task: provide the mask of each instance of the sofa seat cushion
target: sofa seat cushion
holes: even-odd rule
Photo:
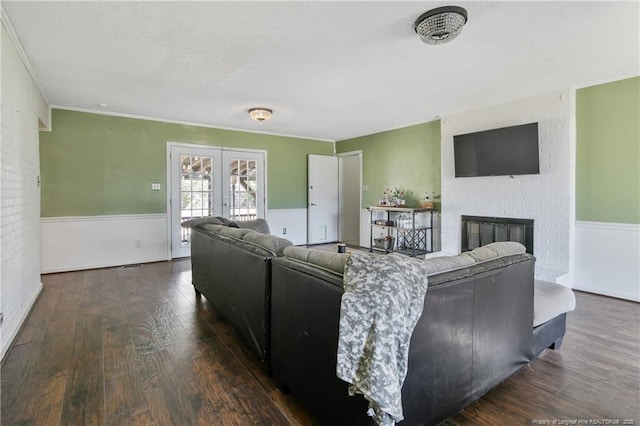
[[[321,250],[308,249],[301,247],[292,246],[284,248],[284,255],[293,259],[313,264],[322,268],[335,272],[343,275],[348,253],[337,253]]]
[[[576,304],[575,295],[571,289],[559,284],[536,280],[534,287],[534,307],[533,328],[548,321],[561,314],[574,310]]]

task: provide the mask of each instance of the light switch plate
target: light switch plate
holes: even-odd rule
[[[151,188],[152,186],[152,190],[157,191],[158,191],[162,188],[161,187],[160,183],[152,183]]]

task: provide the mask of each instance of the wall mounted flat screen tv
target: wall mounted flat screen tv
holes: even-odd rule
[[[539,174],[538,122],[454,136],[455,177],[470,177]]]

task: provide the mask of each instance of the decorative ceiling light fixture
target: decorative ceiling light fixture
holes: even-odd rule
[[[272,110],[264,108],[253,108],[248,111],[250,116],[252,119],[261,123],[266,120],[270,119],[272,115]]]
[[[433,9],[423,14],[415,21],[414,26],[415,31],[424,43],[431,44],[440,44],[448,42],[452,40],[458,36],[467,21],[467,12],[464,8],[456,6],[446,6]]]

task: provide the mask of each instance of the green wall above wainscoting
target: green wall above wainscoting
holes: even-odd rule
[[[636,224],[640,222],[640,76],[615,82],[579,89],[576,93],[577,145],[576,172],[576,219],[580,221],[591,221]]]
[[[321,141],[210,128],[65,110],[53,109],[52,114],[53,131],[40,133],[41,193],[41,217],[166,213],[166,141],[226,147],[267,150],[268,209],[306,208],[306,196],[307,154],[333,154],[333,144]],[[151,182],[161,182],[162,191],[151,191]]]
[[[433,193],[440,195],[441,181],[441,165],[440,153],[441,139],[440,120],[337,142],[335,150],[339,153],[362,150],[363,166],[363,184],[369,188],[363,194],[363,207],[376,204],[385,189],[397,187],[410,192],[406,199],[408,206],[413,207],[418,207],[426,192]]]

